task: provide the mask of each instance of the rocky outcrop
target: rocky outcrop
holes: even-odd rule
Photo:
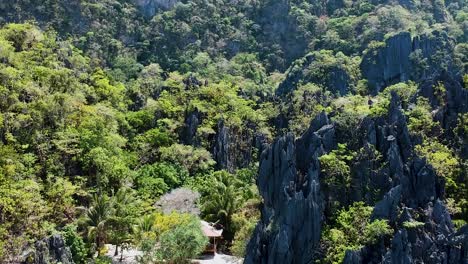
[[[334,133],[334,127],[329,121],[327,116],[323,112],[312,123],[308,131],[300,138],[296,140],[292,133],[280,138],[261,154],[258,181],[258,187],[264,201],[261,219],[247,248],[248,252],[244,263],[308,263],[313,259],[314,250],[320,239],[323,210],[323,200],[320,188],[319,172],[320,173],[318,157],[336,147],[336,141]]]
[[[151,17],[155,15],[159,10],[168,10],[174,7],[178,0],[133,0],[135,4],[139,7],[142,13],[146,16]]]
[[[299,84],[314,83],[322,86],[334,94],[345,95],[351,90],[351,87],[355,85],[353,78],[347,71],[347,67],[351,67],[348,60],[339,59],[338,60],[330,54],[323,54],[319,52],[308,53],[304,58],[296,60],[288,70],[285,80],[281,83],[276,91],[276,95],[281,95],[286,94],[296,89]]]
[[[409,32],[401,32],[388,39],[385,43],[385,46],[378,48],[374,51],[368,51],[363,57],[361,65],[361,70],[364,77],[368,80],[368,84],[374,94],[377,94],[381,89],[390,84],[408,80],[410,73],[410,62],[409,57],[412,51],[411,36]]]
[[[261,219],[248,246],[246,263],[311,263],[322,256],[316,254],[322,225],[328,222],[328,205],[337,202],[344,206],[360,200],[375,206],[370,220],[385,219],[395,231],[391,239],[382,239],[373,245],[368,245],[357,251],[347,251],[344,263],[467,263],[467,250],[468,228],[463,228],[456,232],[444,203],[444,184],[442,178],[437,176],[433,168],[424,160],[415,155],[414,146],[407,127],[406,119],[401,108],[398,96],[393,92],[387,115],[377,117],[366,117],[356,129],[356,145],[353,149],[361,149],[356,161],[350,164],[352,181],[349,200],[341,200],[342,196],[346,196],[328,188],[319,181],[325,176],[320,173],[318,157],[336,148],[337,142],[349,142],[350,139],[339,136],[339,126],[331,123],[323,113],[315,118],[310,127],[298,140],[291,133],[279,139],[261,154],[258,187],[264,201]],[[381,154],[375,157],[375,151]]]
[[[241,126],[228,126],[224,120],[220,119],[217,124],[215,135],[210,135],[208,139],[211,144],[211,152],[216,163],[216,168],[233,172],[239,168],[247,168],[252,160],[252,156],[256,150],[262,150],[267,139],[262,133],[256,131],[257,125],[250,123],[245,123]],[[205,113],[196,109],[185,112],[185,118],[184,125],[179,133],[181,143],[186,145],[199,146],[202,141],[197,132],[206,117]],[[198,89],[202,86],[208,85],[207,80],[203,81],[198,79],[195,76],[191,75],[183,80],[185,89],[187,90]]]
[[[394,94],[390,103],[387,115],[379,117],[366,117],[356,129],[357,139],[345,138],[341,134],[342,142],[346,142],[357,141],[354,149],[363,149],[351,167],[352,181],[352,186],[350,202],[357,201],[364,201],[369,204],[374,204],[378,201],[384,198],[384,195],[401,182],[402,176],[405,172],[405,163],[411,158],[413,146],[408,129],[406,125],[406,119],[401,110],[398,97]],[[381,157],[377,158],[375,152],[380,153]],[[401,190],[394,190],[394,192],[401,192]]]
[[[182,142],[187,145],[191,145],[195,146],[199,145],[199,141],[197,137],[197,131],[200,124],[201,126],[202,120],[202,115],[203,114],[196,110],[188,114],[186,114],[184,125],[182,133],[180,137]]]
[[[358,251],[347,251],[344,263],[348,264],[363,263],[384,263],[388,264],[411,263],[429,263],[434,264],[438,263],[463,264],[467,263],[468,259],[468,226],[462,227],[459,231],[455,232],[451,222],[450,217],[444,204],[440,200],[436,200],[434,206],[432,203],[428,203],[425,208],[419,207],[415,209],[406,207],[403,207],[401,215],[397,222],[390,220],[391,225],[396,226],[397,230],[392,239],[389,247],[373,248],[365,247]],[[417,222],[414,218],[418,218]]]
[[[258,151],[262,151],[265,147],[267,140],[264,134],[255,131],[256,126],[250,123],[244,124],[243,127],[235,127],[227,126],[224,120],[220,120],[218,123],[212,149],[213,158],[217,163],[216,165],[217,169],[223,169],[233,173],[236,169],[248,167],[253,159],[253,155]]]
[[[382,46],[369,49],[364,55],[360,66],[363,76],[367,80],[372,93],[376,94],[387,86],[400,82],[411,80],[419,81],[430,79],[444,71],[458,73],[452,61],[454,46],[453,40],[449,38],[446,32],[434,30],[436,31],[412,38],[409,32],[401,32],[387,39]]]
[[[278,54],[281,53],[283,59],[275,59],[270,62],[274,64],[282,70],[286,69],[292,61],[304,55],[307,48],[307,37],[299,27],[296,21],[296,17],[291,11],[291,5],[288,0],[278,0],[274,1],[265,1],[260,4],[253,17],[253,21],[261,27],[258,33],[257,41],[260,43],[265,43],[263,49],[269,50],[268,54],[274,53]]]
[[[435,111],[434,119],[444,128],[447,138],[453,138],[453,128],[457,127],[459,114],[468,112],[468,89],[464,88],[462,84],[462,78],[457,76],[453,76],[447,72],[443,72],[438,76],[432,79],[427,80],[422,83],[418,92],[418,96],[426,97]],[[468,157],[468,150],[465,154],[462,150],[462,157]],[[460,148],[466,147],[466,140],[465,143],[460,146]],[[441,88],[445,90],[445,92],[441,92]]]
[[[396,96],[394,95],[389,109],[388,120],[390,126],[400,126],[391,130],[392,141],[384,148],[388,149],[386,158],[393,176],[392,182],[393,186],[375,206],[372,215],[372,219],[386,219],[396,231],[388,247],[367,246],[358,251],[347,252],[344,263],[350,264],[355,263],[464,263],[468,260],[467,247],[468,233],[462,228],[459,232],[455,232],[447,209],[441,201],[444,197],[443,184],[441,178],[437,176],[434,170],[425,160],[418,157],[412,153],[414,149],[410,140],[406,135],[406,124],[398,107]]]
[[[224,125],[224,120],[220,120],[218,123],[216,138],[213,153],[214,158],[217,163],[218,168],[226,169],[232,171],[233,169],[232,159],[230,157],[230,148],[231,143],[230,136],[228,132],[228,128]]]
[[[70,249],[66,246],[64,238],[60,235],[56,234],[38,241],[35,244],[33,249],[24,254],[23,261],[20,263],[31,264],[72,264],[74,263]]]

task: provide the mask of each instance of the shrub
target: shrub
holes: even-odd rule
[[[106,256],[101,256],[97,257],[94,261],[94,264],[110,264],[112,263],[112,259],[110,257]]]
[[[440,126],[438,122],[434,122],[431,113],[431,107],[427,99],[422,97],[418,97],[416,105],[413,108],[406,112],[408,119],[408,127],[411,133],[419,136],[426,137],[433,135],[436,132],[441,130]]]
[[[203,251],[209,241],[202,232],[200,221],[193,216],[188,223],[184,225],[179,225],[165,232],[161,235],[159,240],[160,246],[159,250],[161,260],[165,260],[171,263],[188,263],[189,259],[195,257]]]
[[[246,252],[246,248],[251,238],[256,225],[260,217],[260,211],[257,209],[260,207],[261,199],[258,197],[249,200],[237,213],[233,215],[233,220],[236,231],[231,249],[233,254],[239,257],[244,257]]]
[[[426,158],[428,162],[432,165],[439,176],[445,179],[448,191],[451,192],[458,187],[456,179],[459,173],[460,169],[460,165],[459,161],[456,156],[450,148],[441,143],[436,139],[427,139],[429,140],[424,140],[422,144],[416,146],[416,150],[417,154],[421,156]]]
[[[377,243],[381,238],[392,233],[392,232],[386,220],[376,220],[370,223],[369,219],[372,212],[372,207],[366,205],[362,202],[356,202],[346,210],[339,211],[335,224],[324,231],[321,243],[325,248],[326,252],[325,263],[342,263],[347,250],[355,250],[365,245]]]
[[[364,244],[375,244],[381,237],[392,234],[392,230],[389,228],[388,221],[386,220],[375,220],[367,225],[364,231],[364,235],[363,240]]]
[[[412,97],[416,94],[417,90],[417,86],[414,82],[411,82],[407,83],[398,83],[390,86],[384,89],[383,94],[386,98],[391,99],[391,93],[394,92],[398,95],[401,100],[403,108],[407,108]]]
[[[425,224],[422,222],[416,221],[406,221],[403,223],[403,227],[407,228],[408,229],[416,229],[420,227],[423,227]]]
[[[63,230],[63,236],[65,240],[66,245],[70,248],[74,262],[78,264],[86,263],[87,249],[83,240],[82,237],[77,234],[76,230],[76,226],[71,225],[67,225]]]
[[[351,177],[350,168],[348,163],[354,159],[356,153],[349,151],[346,144],[338,144],[338,149],[334,150],[328,154],[323,155],[319,158],[322,174],[323,172],[326,176],[324,180],[328,187],[339,188],[349,188],[351,185]]]
[[[190,259],[195,257],[203,251],[209,240],[204,235],[201,228],[201,224],[199,218],[194,215],[173,213],[169,215],[158,215],[153,218],[147,218],[155,220],[152,228],[144,227],[146,233],[155,233],[155,235],[145,235],[146,241],[140,241],[140,247],[144,254],[140,257],[139,261],[143,263],[157,263],[161,262],[176,263],[189,263]]]
[[[468,224],[467,221],[466,221],[462,219],[456,219],[454,220],[453,221],[453,222],[455,229],[459,230],[459,229],[467,224]]]
[[[240,257],[244,257],[246,253],[246,248],[251,238],[256,225],[256,221],[251,221],[242,226],[241,228],[236,234],[233,241],[231,249],[232,253],[236,256]]]

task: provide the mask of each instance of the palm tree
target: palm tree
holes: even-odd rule
[[[233,234],[232,225],[232,215],[241,207],[243,202],[242,197],[243,190],[240,188],[241,184],[234,176],[225,171],[215,172],[212,192],[208,200],[203,203],[202,208],[205,218],[211,221],[220,223],[225,228],[224,237],[229,240]]]
[[[156,214],[148,214],[139,219],[133,230],[134,236],[135,244],[137,244],[143,240],[147,234],[153,233],[155,230],[154,225],[156,221]]]
[[[112,240],[115,245],[115,251],[114,256],[118,255],[118,248],[122,246],[122,244],[130,242],[131,237],[132,225],[136,217],[135,208],[138,206],[135,206],[136,201],[132,193],[131,189],[127,188],[120,188],[112,199],[114,209],[113,214],[108,221],[108,223],[112,230],[111,234]]]
[[[111,199],[104,195],[94,195],[92,199],[92,206],[86,210],[86,218],[85,222],[87,226],[88,234],[88,238],[94,241],[99,255],[100,255],[100,249],[103,248],[107,238],[108,232],[108,222],[112,215],[114,210]]]

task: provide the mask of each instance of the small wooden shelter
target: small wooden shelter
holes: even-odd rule
[[[202,231],[205,236],[209,238],[209,243],[205,250],[205,252],[214,253],[212,254],[216,253],[217,238],[221,238],[223,231],[222,229],[219,230],[215,228],[209,223],[205,221],[201,220]]]

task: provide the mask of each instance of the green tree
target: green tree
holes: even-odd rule
[[[447,189],[449,193],[453,193],[457,187],[457,178],[460,172],[460,165],[459,161],[454,153],[445,145],[440,143],[437,139],[431,138],[423,141],[422,145],[417,145],[415,149],[417,153],[421,156],[426,158],[431,165],[432,165],[439,176],[444,178],[446,182]]]
[[[141,218],[136,229],[139,241],[138,245],[144,254],[138,258],[141,263],[159,263],[163,262],[176,263],[189,263],[190,259],[195,257],[204,250],[208,240],[202,232],[200,219],[194,215],[188,214],[180,214],[175,212],[166,215],[162,214],[154,214],[145,216]]]
[[[72,254],[73,261],[78,264],[82,264],[86,263],[86,259],[88,252],[85,244],[82,238],[77,232],[77,227],[73,225],[66,225],[62,232],[66,245],[69,247]]]
[[[191,146],[178,144],[173,144],[172,146],[160,148],[161,159],[165,161],[179,165],[188,172],[192,175],[209,170],[215,163],[212,158],[210,153],[206,149],[202,148],[195,148]]]
[[[325,110],[325,106],[329,104],[331,93],[312,83],[307,83],[307,84],[298,86],[298,88],[292,92],[292,100],[286,100],[283,111],[291,115],[291,119],[289,122],[290,129],[299,135],[303,133],[308,125],[316,115]]]
[[[95,250],[97,251],[100,257],[104,248],[105,242],[107,242],[110,231],[110,225],[109,221],[113,215],[114,211],[113,202],[110,198],[105,195],[93,195],[91,207],[87,209],[84,224],[86,225],[88,238],[93,242],[95,246]]]
[[[233,238],[235,231],[233,224],[233,214],[243,205],[242,192],[242,183],[233,175],[225,171],[219,171],[214,173],[212,178],[209,179],[211,183],[207,190],[211,194],[203,199],[202,210],[203,216],[210,221],[219,223],[223,226],[224,232],[224,237],[229,240]]]
[[[66,223],[70,223],[75,217],[75,202],[72,196],[78,193],[78,186],[73,185],[71,182],[66,179],[62,178],[57,178],[53,180],[49,178],[49,183],[47,187],[46,197],[50,207],[55,214],[51,218],[55,220],[54,222],[61,224]]]
[[[246,253],[247,246],[253,234],[255,228],[260,217],[260,212],[258,209],[260,205],[260,197],[251,199],[244,204],[233,216],[233,223],[235,227],[236,232],[232,242],[231,250],[233,254],[239,257],[244,257]]]
[[[149,199],[153,200],[171,190],[181,186],[184,182],[188,176],[188,172],[182,167],[166,162],[162,162],[154,164],[142,166],[137,172],[137,175],[135,180],[136,188],[141,197],[145,199]]]
[[[380,239],[393,233],[386,220],[375,220],[371,222],[369,221],[373,208],[364,204],[363,202],[356,202],[347,209],[340,210],[336,219],[336,223],[332,226],[327,228],[324,232],[321,243],[326,249],[325,263],[342,263],[347,250],[355,250],[365,245],[374,244]]]
[[[429,103],[427,99],[422,97],[418,97],[417,102],[415,107],[407,111],[408,119],[408,127],[411,133],[423,137],[438,136],[442,130],[438,122],[433,121],[431,112],[432,110]]]
[[[339,144],[337,149],[329,153],[319,157],[321,171],[323,174],[323,180],[326,190],[332,195],[332,199],[336,201],[330,209],[332,213],[340,207],[340,203],[345,205],[349,196],[349,192],[351,189],[351,184],[352,180],[351,176],[350,163],[355,157],[356,153],[348,150],[346,144]]]
[[[16,262],[16,258],[21,254],[21,249],[25,247],[31,240],[35,241],[45,235],[44,224],[48,223],[46,218],[49,213],[49,209],[40,192],[41,186],[36,182],[32,180],[14,180],[6,179],[0,169],[0,239],[2,248],[0,248],[0,260],[5,263]]]
[[[114,255],[117,256],[119,247],[121,247],[123,255],[123,244],[131,244],[133,225],[138,214],[138,201],[134,198],[134,194],[132,190],[127,188],[120,188],[117,192],[112,198],[113,213],[111,217],[109,218],[108,223],[110,231],[110,240],[115,246],[115,250]],[[121,262],[123,256],[121,254]]]
[[[157,215],[155,214],[146,214],[139,218],[136,223],[133,227],[134,240],[133,243],[138,246],[142,248],[145,248],[144,243],[146,243],[151,240],[153,240],[156,238],[156,234],[155,225]]]
[[[190,263],[190,259],[195,257],[203,251],[208,243],[208,238],[202,233],[200,221],[195,217],[191,217],[190,221],[183,225],[179,225],[161,234],[159,238],[159,247],[157,251],[158,258],[169,263]]]

